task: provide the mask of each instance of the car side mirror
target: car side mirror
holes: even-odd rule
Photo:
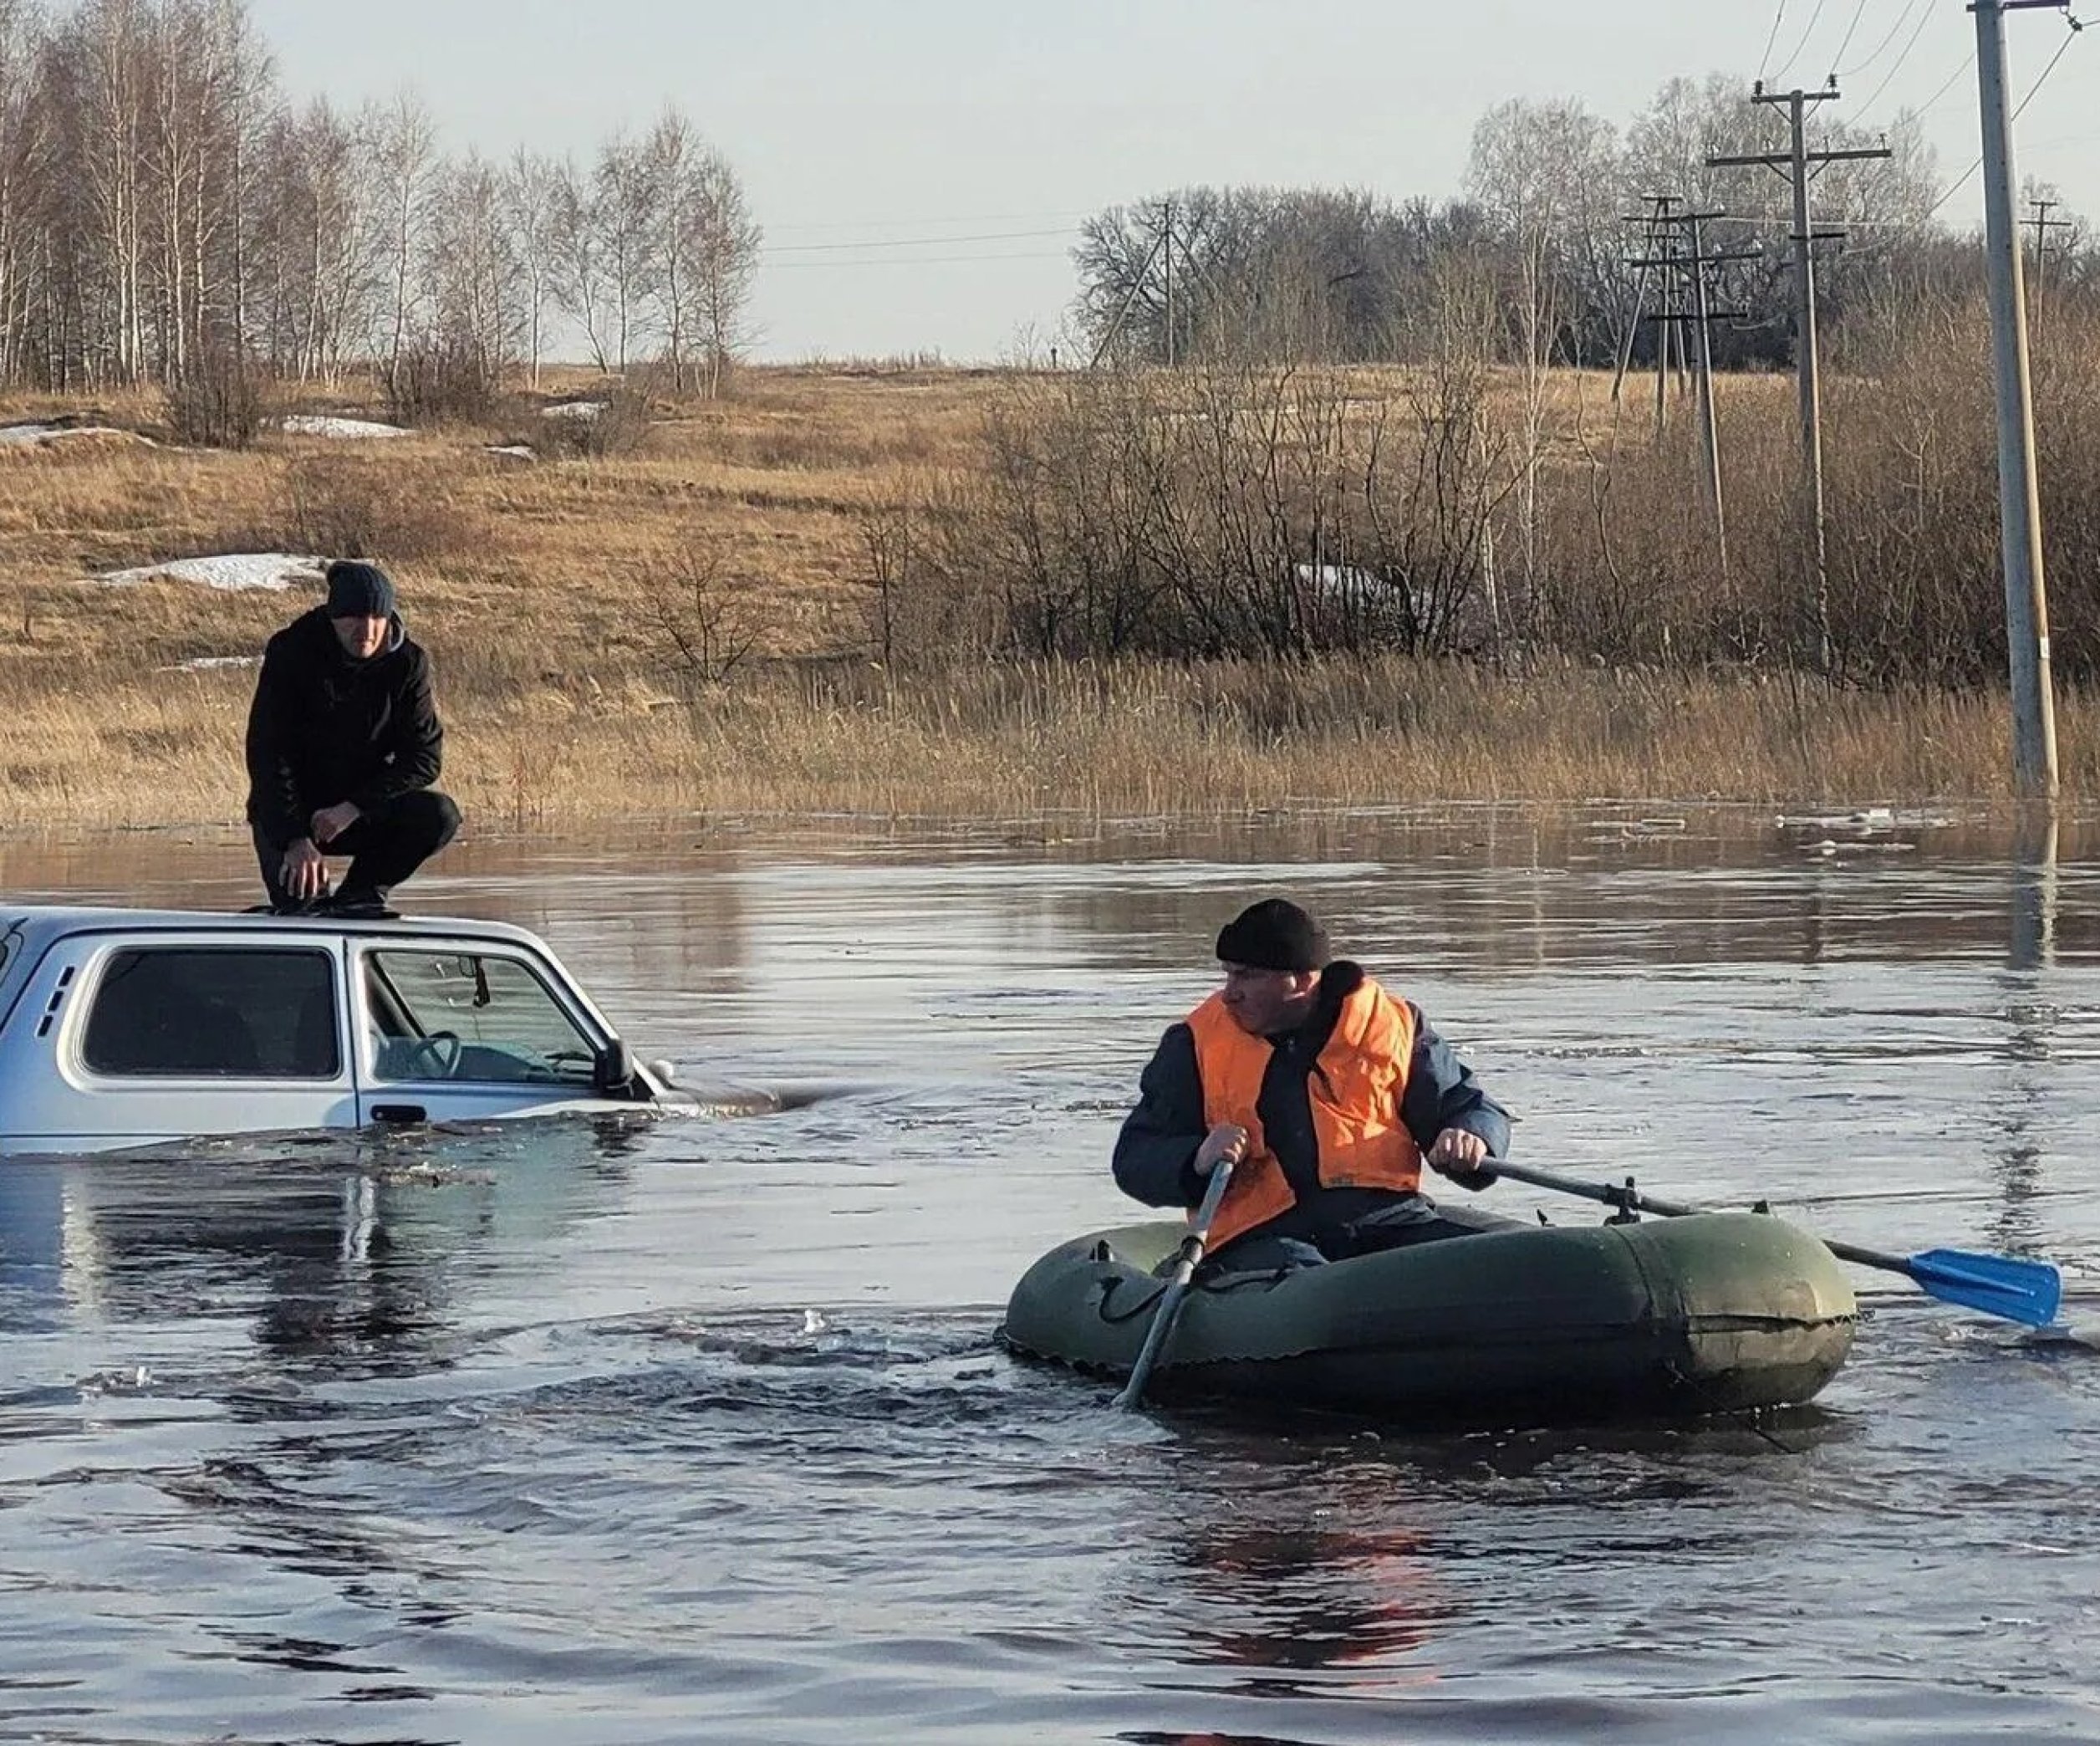
[[[635,1061],[629,1047],[616,1036],[597,1052],[594,1063],[593,1084],[598,1093],[612,1098],[631,1095],[637,1075]]]

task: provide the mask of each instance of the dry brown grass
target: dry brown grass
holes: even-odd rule
[[[639,451],[614,458],[531,463],[490,455],[484,446],[529,436],[530,407],[513,406],[502,425],[360,444],[272,435],[248,452],[89,446],[0,452],[0,823],[17,826],[232,819],[242,804],[238,743],[252,675],[240,669],[184,671],[181,661],[249,654],[307,598],[156,585],[119,590],[83,582],[89,573],[182,555],[245,549],[366,550],[395,572],[415,631],[434,652],[449,733],[447,784],[477,814],[527,822],[662,809],[995,810],[1047,804],[1170,810],[1186,804],[1625,794],[1889,800],[2005,793],[2003,703],[1985,697],[1801,692],[1779,682],[1557,668],[1518,679],[1462,665],[1317,663],[1297,667],[1058,666],[904,676],[869,665],[869,569],[860,516],[917,498],[929,477],[974,464],[981,419],[1003,384],[996,372],[757,370],[724,404],[661,405]],[[724,687],[701,684],[665,636],[660,605],[696,554],[720,592],[712,603],[754,639],[753,661]],[[66,405],[45,396],[0,403],[0,421],[71,412],[163,435],[149,399]],[[2083,794],[2099,789],[2089,701],[2070,698],[2063,717],[2067,783]],[[376,415],[370,391],[299,396],[305,406]],[[1730,385],[1744,407],[1785,409],[1784,383]],[[1557,382],[1555,392],[1602,411],[1605,384],[1594,377]],[[546,385],[546,398],[591,390],[582,374]]]

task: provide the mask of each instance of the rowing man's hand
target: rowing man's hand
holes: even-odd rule
[[[1195,1155],[1192,1167],[1198,1177],[1208,1177],[1221,1159],[1228,1159],[1236,1167],[1245,1155],[1248,1140],[1246,1130],[1235,1124],[1222,1122],[1210,1131]]]
[[[1491,1182],[1490,1147],[1478,1135],[1451,1126],[1442,1131],[1424,1160],[1438,1172],[1471,1187],[1484,1187],[1483,1174]]]

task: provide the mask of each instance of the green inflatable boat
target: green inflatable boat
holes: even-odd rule
[[[1531,1425],[1633,1417],[1681,1417],[1801,1403],[1814,1396],[1844,1362],[1853,1334],[1856,1299],[1835,1258],[1813,1237],[1767,1214],[1720,1212],[1597,1227],[1509,1227],[1286,1273],[1207,1274],[1190,1291],[1147,1389],[1149,1399],[1227,1399],[1333,1410],[1412,1424]],[[1153,1272],[1174,1253],[1184,1228],[1163,1222],[1114,1229],[1065,1243],[1036,1262],[1013,1289],[1001,1337],[1015,1351],[1120,1379],[1131,1371],[1165,1280]]]

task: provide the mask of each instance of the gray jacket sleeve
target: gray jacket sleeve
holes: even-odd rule
[[[1112,1171],[1120,1189],[1133,1197],[1151,1207],[1193,1207],[1200,1197],[1200,1187],[1190,1167],[1206,1131],[1193,1035],[1185,1022],[1170,1027],[1141,1075],[1139,1100],[1124,1122],[1115,1143]]]
[[[1426,1151],[1443,1129],[1455,1127],[1480,1136],[1496,1158],[1507,1156],[1511,1136],[1511,1119],[1504,1108],[1482,1090],[1471,1071],[1429,1023],[1419,1007],[1415,1007],[1416,1040],[1408,1085],[1403,1099],[1402,1118],[1416,1141]],[[1485,1187],[1493,1177],[1485,1172],[1477,1182],[1460,1179],[1466,1187]]]

